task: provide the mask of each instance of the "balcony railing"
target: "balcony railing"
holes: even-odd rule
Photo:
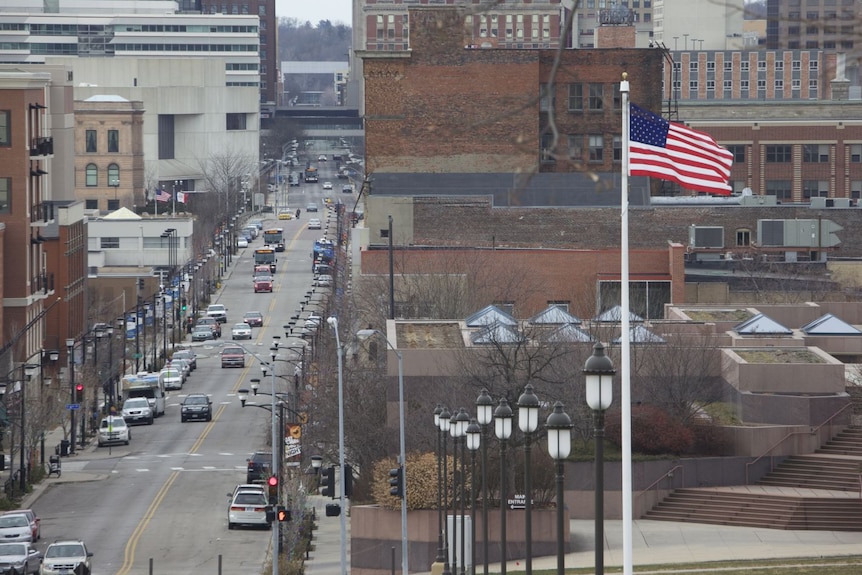
[[[47,223],[55,218],[55,205],[52,203],[40,203],[33,206],[31,210],[30,218],[31,224],[40,223]]]
[[[48,295],[54,291],[54,272],[34,276],[31,280],[31,286],[33,286],[33,295],[40,294]]]
[[[49,156],[53,155],[53,137],[40,137],[34,139],[30,149],[30,156]]]

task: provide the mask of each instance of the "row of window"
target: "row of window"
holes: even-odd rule
[[[750,72],[750,61],[746,60],[738,62],[740,72]],[[723,68],[725,72],[732,72],[734,68],[734,62],[729,59],[725,59],[723,63]],[[757,71],[768,71],[768,62],[765,60],[758,60],[756,64]],[[819,71],[819,60],[813,59],[809,61],[808,70],[814,72]],[[785,69],[783,60],[775,60],[771,68],[775,71],[782,71]],[[792,60],[791,65],[791,71],[802,71],[802,60]],[[698,72],[701,63],[697,61],[689,61],[689,72]],[[716,70],[716,61],[706,61],[706,68],[707,72],[712,72]],[[681,71],[682,67],[682,62],[674,62],[673,67],[674,71]]]
[[[222,4],[220,7],[216,5],[211,5],[209,8],[209,13],[214,14],[218,13],[225,14],[231,14],[235,15],[240,14],[248,14],[249,12],[248,3],[244,2],[242,5],[232,4],[228,8],[228,4]],[[266,5],[262,1],[258,6],[258,16],[266,16]]]
[[[601,134],[575,134],[566,136],[567,148],[567,158],[573,160],[594,163],[603,163],[605,159],[605,136]],[[541,161],[545,164],[554,164],[561,155],[560,150],[551,150],[553,139],[553,134],[543,134],[541,144]],[[622,140],[620,135],[613,135],[611,139],[612,143],[612,162],[622,162]]]
[[[117,52],[144,52],[148,51],[171,52],[216,52],[220,53],[227,52],[258,52],[259,48],[257,44],[175,44],[149,43],[118,43],[113,46]]]
[[[739,80],[738,83],[740,91],[751,91],[751,82],[748,80]],[[765,78],[756,80],[756,90],[761,91],[766,91],[768,82]],[[785,90],[785,81],[782,79],[774,79],[773,84],[774,90]],[[791,79],[790,84],[790,90],[801,90],[802,81],[799,79]],[[808,79],[808,91],[817,91],[819,84],[817,79]],[[734,84],[734,80],[723,80],[722,84],[724,91],[729,91],[733,90]],[[688,89],[694,91],[699,89],[700,83],[697,79],[688,81]],[[716,80],[707,80],[704,82],[707,91],[714,91],[716,88]],[[682,82],[678,80],[672,82],[673,89],[678,91],[682,89]]]
[[[134,24],[98,25],[61,24],[23,24],[18,30],[29,30],[31,35],[54,36],[84,36],[96,33],[113,35],[114,33],[133,32],[160,33],[200,33],[204,34],[227,33],[237,34],[244,33],[258,34],[258,26],[226,25],[210,25],[206,24],[194,25]]]
[[[792,184],[792,180],[765,180],[765,194],[770,195],[774,195],[778,200],[793,201]],[[802,185],[802,195],[803,199],[808,200],[814,197],[829,197],[829,182],[824,180],[803,180]],[[862,180],[854,180],[850,182],[850,199],[858,199],[862,198]],[[744,183],[740,182],[734,186],[734,190],[744,187]]]
[[[85,131],[85,152],[90,153],[98,153],[98,145],[97,130],[89,129]],[[119,131],[114,129],[109,129],[107,132],[107,153],[119,153]]]
[[[171,242],[176,240],[159,236],[157,237],[151,237],[143,236],[143,249],[165,249],[172,247]],[[121,237],[100,237],[100,249],[120,249]],[[126,240],[137,249],[141,238],[136,237],[124,237],[123,240]],[[87,209],[98,209],[98,200],[85,200]],[[179,241],[183,245],[179,246],[179,250],[187,246],[188,239],[180,236]],[[109,200],[109,210],[118,208],[111,208],[111,200]],[[90,207],[92,201],[95,205]]]
[[[85,185],[88,187],[95,187],[99,186],[99,167],[94,163],[88,163],[85,168]],[[120,183],[120,167],[116,164],[113,163],[108,166],[106,171],[107,175],[106,185],[110,187],[118,187]]]

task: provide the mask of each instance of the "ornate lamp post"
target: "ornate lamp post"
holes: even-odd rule
[[[564,463],[571,451],[571,433],[572,423],[570,418],[564,411],[562,402],[557,401],[554,406],[554,410],[547,419],[546,425],[548,440],[548,453],[556,461],[556,494],[557,516],[557,575],[564,575],[565,571],[564,509]]]
[[[451,426],[451,415],[447,408],[443,406],[443,410],[439,417],[439,427],[443,440],[443,448],[442,452],[443,458],[443,502],[442,529],[444,561],[443,575],[451,575],[449,558],[448,537],[448,522],[447,518],[448,510],[448,484],[447,461],[447,435],[449,434]]]
[[[513,412],[506,399],[501,397],[499,404],[494,413],[495,435],[500,442],[500,450],[501,458],[500,462],[501,472],[500,497],[501,521],[500,527],[501,547],[501,575],[506,575],[507,544],[506,539],[506,504],[507,492],[506,469],[506,444],[512,432],[512,426]]]
[[[472,560],[472,574],[475,575],[475,559],[476,555],[475,551],[476,545],[475,529],[476,519],[476,492],[475,488],[476,468],[476,451],[480,448],[482,431],[478,423],[475,419],[471,419],[467,427],[466,434],[466,444],[471,453],[471,476],[470,491],[471,513],[471,533],[470,556]]]
[[[583,371],[585,378],[587,404],[594,411],[594,427],[596,460],[595,467],[595,569],[596,575],[603,575],[603,548],[604,544],[603,531],[603,456],[604,412],[610,406],[612,399],[612,384],[615,371],[613,363],[604,353],[604,347],[600,342],[595,344],[593,353],[586,361]]]
[[[481,435],[485,440],[481,441],[482,453],[482,510],[483,544],[483,575],[488,575],[488,567],[489,563],[488,554],[488,504],[487,481],[487,428],[493,419],[493,401],[486,389],[482,389],[480,394],[476,401],[477,411],[477,421],[481,428]]]
[[[532,435],[538,427],[539,400],[533,392],[532,384],[527,384],[522,395],[518,398],[518,425],[525,437],[524,451],[525,455],[525,530],[526,549],[525,568],[526,575],[532,575],[532,526],[531,519],[532,503],[531,480],[532,476],[531,461],[531,441]]]
[[[460,529],[458,529],[460,536],[460,550],[459,557],[460,559],[461,575],[466,575],[466,532],[465,528],[466,500],[465,486],[466,482],[466,441],[467,429],[470,420],[465,408],[461,407],[456,417],[457,427],[457,436],[461,445],[461,455],[460,492]]]
[[[443,524],[442,495],[442,466],[443,462],[441,430],[440,418],[445,408],[441,404],[437,404],[434,413],[434,424],[436,432],[437,474],[437,499],[438,521],[438,548],[435,563],[444,563]]]

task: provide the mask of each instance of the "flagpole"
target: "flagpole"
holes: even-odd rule
[[[158,185],[156,189],[156,194],[154,195],[154,199],[155,217],[159,216],[158,215],[158,204],[159,200],[158,196],[160,192]]]
[[[627,79],[627,73],[623,73],[620,88],[622,107],[622,140],[621,209],[621,385],[621,399],[622,473],[622,516],[623,538],[623,575],[633,575],[632,549],[632,465],[631,442],[631,392],[630,369],[630,312],[629,275],[628,199],[629,153],[630,128],[629,83]],[[597,545],[605,543],[601,540]]]

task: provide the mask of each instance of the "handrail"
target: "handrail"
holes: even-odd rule
[[[771,446],[762,454],[753,460],[746,463],[745,471],[746,485],[749,485],[749,470],[751,465],[753,465],[766,456],[772,451],[791,437],[805,433],[809,434],[813,434],[817,432],[825,425],[832,422],[832,420],[853,404],[847,403],[838,410],[818,426],[812,428],[807,432],[796,431],[790,432],[777,442]]]
[[[682,464],[679,464],[664,472],[660,477],[647,487],[642,490],[637,494],[636,499],[654,487],[659,483],[666,478],[673,476],[673,472],[678,469],[681,469],[683,478],[682,483],[683,488],[685,484],[684,474],[685,468]]]

